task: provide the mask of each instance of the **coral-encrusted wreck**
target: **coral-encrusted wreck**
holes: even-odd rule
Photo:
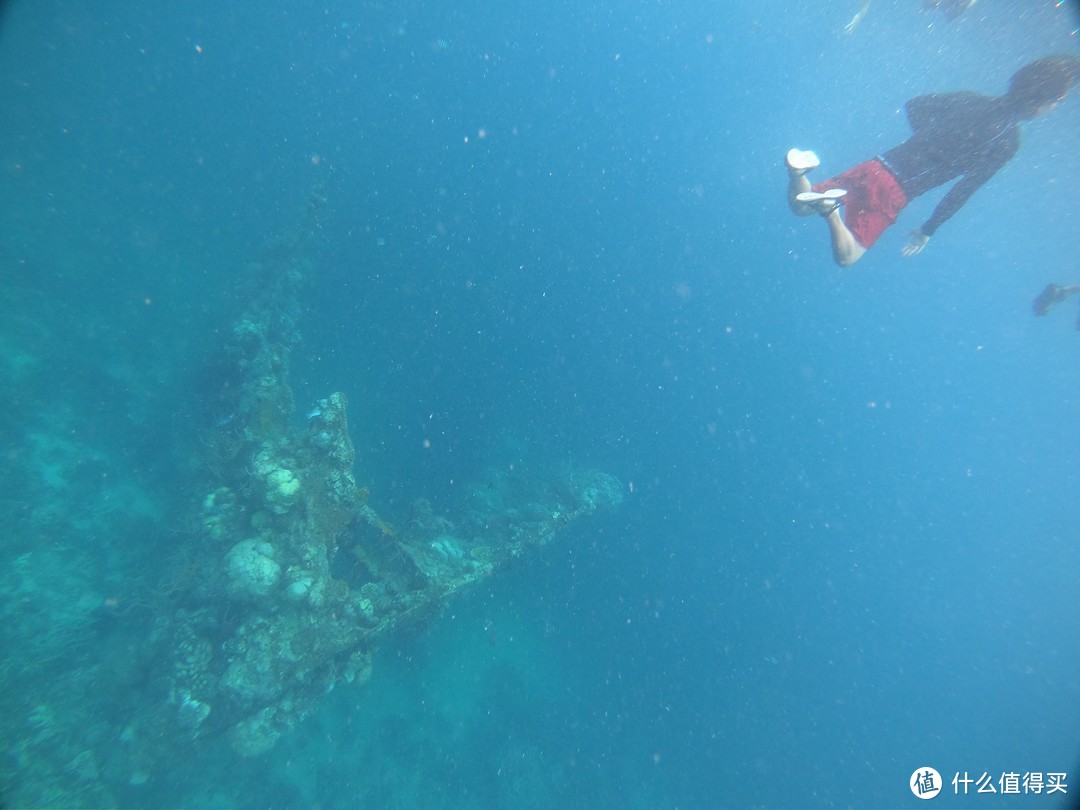
[[[201,740],[224,733],[237,753],[248,756],[266,752],[338,682],[362,682],[370,676],[372,649],[381,635],[431,615],[448,595],[495,572],[503,563],[547,543],[570,521],[621,501],[622,486],[609,474],[562,465],[543,474],[498,473],[472,487],[457,523],[434,514],[427,501],[417,500],[408,519],[394,530],[378,516],[354,478],[355,453],[349,435],[345,396],[337,392],[316,403],[305,420],[294,419],[294,400],[287,382],[291,352],[297,341],[298,291],[308,271],[302,242],[314,223],[308,222],[249,269],[255,291],[236,324],[220,372],[222,382],[217,424],[203,436],[210,473],[198,504],[197,559],[203,567],[171,623],[171,662],[161,682],[168,699],[141,738]],[[317,197],[309,214],[317,215]]]

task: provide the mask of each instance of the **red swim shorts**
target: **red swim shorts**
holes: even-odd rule
[[[899,213],[907,205],[907,198],[893,174],[878,159],[874,158],[856,166],[836,177],[813,186],[813,191],[818,192],[836,188],[846,189],[848,193],[843,199],[844,207],[844,222],[862,246],[867,249],[874,244],[886,228],[894,223]]]

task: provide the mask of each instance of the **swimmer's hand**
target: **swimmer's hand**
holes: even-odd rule
[[[922,232],[921,228],[913,231],[908,234],[908,242],[901,250],[902,255],[906,257],[913,256],[921,253],[929,241],[930,237]]]

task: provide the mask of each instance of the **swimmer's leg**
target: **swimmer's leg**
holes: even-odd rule
[[[834,261],[840,266],[845,267],[851,266],[865,254],[867,249],[859,242],[845,224],[841,213],[841,209],[838,205],[825,215],[829,230]]]
[[[786,163],[789,175],[788,196],[789,207],[796,215],[807,216],[817,212],[814,208],[798,201],[797,195],[811,191],[811,184],[805,175],[811,170],[820,166],[820,161],[814,152],[795,149],[790,149],[786,156]]]

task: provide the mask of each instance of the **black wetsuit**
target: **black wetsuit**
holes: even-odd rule
[[[1001,99],[969,92],[919,96],[907,102],[905,111],[914,134],[906,142],[883,154],[879,158],[896,178],[909,201],[960,176],[960,181],[950,190],[921,229],[925,235],[932,236],[939,227],[962,207],[971,195],[1014,156],[1020,145],[1018,122]]]

